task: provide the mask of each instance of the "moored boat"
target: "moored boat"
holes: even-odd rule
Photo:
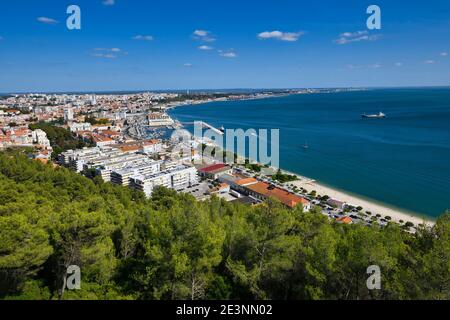
[[[363,113],[362,118],[386,118],[386,115],[384,113],[380,112],[377,114],[364,114]]]

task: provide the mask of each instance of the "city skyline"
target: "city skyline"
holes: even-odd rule
[[[138,1],[104,0],[68,2],[62,1],[57,5],[48,0],[35,3],[28,1],[2,4],[0,24],[0,92],[53,92],[171,90],[197,89],[258,88],[438,86],[449,86],[450,80],[448,53],[450,49],[446,41],[450,35],[450,4],[437,0],[427,7],[405,1],[392,2],[380,1],[376,3],[381,9],[382,30],[367,30],[367,6],[375,3],[367,1],[359,3],[344,1],[338,5],[327,2],[313,4],[302,1],[289,1],[281,5],[274,1],[265,1],[255,4],[232,1],[225,4],[212,4],[206,1],[157,3],[151,4]],[[81,30],[68,30],[66,26],[66,8],[74,3],[81,8]]]

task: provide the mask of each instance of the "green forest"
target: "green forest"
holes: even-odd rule
[[[0,152],[0,299],[65,299],[251,299],[450,299],[450,213],[444,213],[433,227],[422,227],[414,234],[403,231],[397,224],[390,224],[384,228],[337,224],[316,211],[305,213],[300,209],[290,210],[273,200],[255,207],[225,202],[215,197],[201,203],[191,196],[160,188],[147,200],[142,193],[103,182],[97,178],[89,179],[63,168],[54,168],[29,159],[18,151]],[[70,265],[81,267],[81,290],[68,290],[63,286]],[[381,272],[381,290],[367,290],[367,268],[371,265],[379,265]]]

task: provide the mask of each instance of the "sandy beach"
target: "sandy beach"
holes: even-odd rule
[[[350,205],[363,207],[363,212],[370,211],[374,215],[379,214],[384,217],[389,216],[391,217],[393,221],[400,222],[401,219],[405,222],[413,222],[416,226],[421,223],[434,224],[433,220],[426,218],[422,218],[400,210],[391,208],[350,194],[330,188],[310,179],[302,179],[291,183],[299,188],[303,188],[310,192],[315,190],[319,196],[327,195],[331,198],[345,202]]]

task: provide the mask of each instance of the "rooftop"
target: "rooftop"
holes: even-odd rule
[[[220,163],[221,164],[216,164],[204,167],[199,169],[200,172],[207,173],[211,173],[219,170],[226,169],[226,170],[230,169],[230,167],[224,164]]]
[[[235,181],[235,182],[237,185],[244,186],[257,183],[258,181],[257,179],[253,178],[249,177],[251,178],[246,178]]]
[[[246,187],[248,189],[254,192],[262,195],[266,197],[273,197],[277,199],[288,207],[293,208],[300,204],[305,205],[309,204],[309,201],[301,197],[282,189],[273,187],[267,183],[261,182],[257,182],[259,183],[252,184]]]

